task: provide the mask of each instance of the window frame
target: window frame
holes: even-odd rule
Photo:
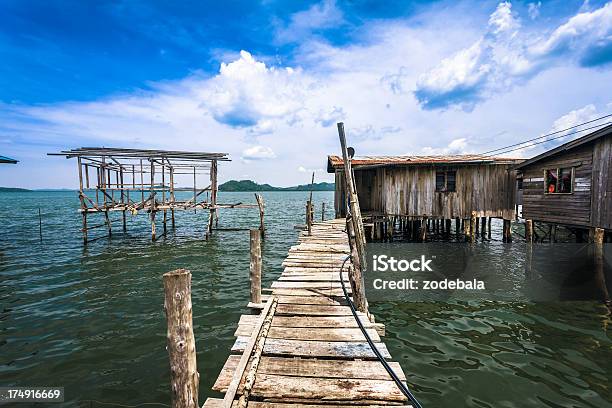
[[[566,167],[561,167],[545,168],[543,171],[543,189],[545,195],[569,195],[574,194],[575,190],[575,166],[568,166]],[[548,192],[546,178],[547,180],[547,172],[554,170],[556,171],[557,176],[556,189],[558,190],[559,185],[560,181],[560,169],[567,169],[568,167],[571,171],[571,192],[561,192],[557,191],[553,192]]]
[[[455,193],[457,190],[457,169],[444,169],[442,170],[435,170],[434,180],[435,188],[435,193]],[[455,177],[454,182],[454,190],[448,190],[448,173],[453,172]],[[440,190],[438,188],[438,174],[441,173],[444,175],[444,188]]]

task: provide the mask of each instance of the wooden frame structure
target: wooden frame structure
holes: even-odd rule
[[[121,212],[123,231],[127,231],[126,212],[136,215],[140,212],[146,212],[150,215],[152,240],[157,240],[156,216],[159,211],[163,214],[163,237],[167,232],[168,211],[170,214],[171,226],[175,228],[175,211],[184,210],[209,210],[209,215],[206,231],[206,238],[210,237],[218,222],[218,208],[260,208],[260,231],[264,233],[263,212],[263,199],[256,195],[257,204],[221,204],[217,202],[218,184],[218,162],[231,161],[226,153],[215,153],[95,147],[83,147],[75,149],[47,154],[53,156],[64,156],[68,159],[76,158],[78,167],[80,209],[83,225],[82,230],[84,243],[88,242],[88,232],[93,229],[106,227],[109,238],[112,234],[112,228],[109,212]],[[92,214],[104,214],[104,222],[98,225],[88,226],[88,216]],[[188,180],[190,185],[178,186],[179,179]],[[207,176],[205,186],[200,185],[202,176]]]

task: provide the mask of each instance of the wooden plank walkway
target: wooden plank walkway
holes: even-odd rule
[[[310,237],[305,231],[300,233],[298,245],[292,246],[285,261],[282,275],[263,296],[263,302],[276,295],[278,302],[257,368],[254,384],[250,392],[249,405],[254,408],[316,408],[333,405],[337,408],[353,406],[376,407],[394,405],[409,407],[407,400],[381,364],[375,357],[359,328],[343,296],[339,275],[341,264],[350,251],[343,218],[313,224]],[[259,320],[259,315],[241,315],[235,335],[236,340],[230,355],[213,387],[216,391],[227,392],[244,350]],[[384,334],[384,324],[371,322],[365,314],[359,313],[360,318],[381,353],[388,360],[392,359],[381,338]],[[204,408],[222,408],[223,399],[207,398]],[[389,361],[390,366],[404,382],[405,375],[398,363]],[[246,373],[240,383],[233,406],[237,406],[237,401],[244,388]],[[346,285],[350,289],[346,275]]]

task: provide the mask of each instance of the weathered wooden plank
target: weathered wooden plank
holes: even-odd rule
[[[301,304],[308,305],[306,304],[319,305],[348,305],[344,297],[314,296],[278,296],[279,304]],[[264,301],[268,299],[269,295],[262,295],[262,300]]]
[[[361,360],[357,361],[345,360],[325,360],[294,358],[274,357],[267,357],[263,356],[258,367],[258,373],[274,375],[281,375],[297,377],[342,378],[384,380],[390,380],[390,377],[380,362],[373,360]],[[240,357],[236,355],[230,355],[223,367],[214,385],[212,390],[224,392],[227,387],[238,364]],[[395,362],[388,362],[390,366],[402,381],[406,381],[405,375],[399,363]]]
[[[249,401],[249,407],[254,408],[329,408],[329,405],[324,405],[313,403],[295,402],[297,403],[271,402],[265,402]],[[222,408],[222,399],[208,398],[202,408]],[[388,403],[382,405],[370,404],[364,405],[359,403],[359,408],[387,408],[389,407]],[[353,408],[357,405],[353,403],[348,403],[348,405],[342,405],[334,404],[334,408]],[[392,405],[398,407],[412,408],[412,405]],[[233,407],[237,406],[237,401],[233,406]]]
[[[278,315],[300,315],[323,316],[351,316],[352,314],[351,309],[347,306],[323,305],[310,305],[288,304],[279,304],[276,313]]]
[[[280,339],[268,339],[264,347],[264,355],[291,356],[303,357],[334,358],[369,359],[375,359],[376,357],[367,342],[339,342],[317,341],[288,340]],[[245,336],[241,336],[236,339],[231,351],[234,352],[243,352],[249,338]],[[382,356],[386,359],[390,359],[391,357],[384,343],[379,342],[375,344]]]
[[[267,337],[270,338],[296,340],[321,341],[367,341],[359,328],[317,328],[314,330],[310,328],[284,327],[271,327]],[[251,336],[255,326],[249,325],[239,325],[233,335],[237,337],[242,336]],[[373,341],[381,341],[378,333],[373,329],[366,329],[367,333]]]
[[[305,289],[317,289],[342,288],[341,283],[339,282],[303,282],[281,281],[274,281],[271,286],[273,289],[282,288]],[[351,285],[346,285],[347,289]]]
[[[276,314],[272,321],[272,327],[288,327],[322,328],[352,328],[359,327],[352,316],[277,316]],[[385,333],[385,328],[384,324],[378,323],[372,323],[365,314],[360,313],[359,317],[365,328],[374,328],[383,337]],[[251,325],[255,324],[258,316],[252,315],[242,315],[238,324]]]

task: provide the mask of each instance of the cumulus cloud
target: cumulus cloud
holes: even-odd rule
[[[580,12],[555,29],[550,35],[544,35],[533,43],[530,39],[530,33],[522,33],[520,20],[512,10],[511,2],[501,2],[490,16],[485,33],[471,45],[442,60],[439,64],[418,78],[414,94],[421,106],[426,109],[442,109],[454,106],[470,111],[477,103],[506,90],[531,78],[536,74],[553,66],[574,60],[581,66],[587,67],[604,65],[612,61],[612,2],[596,10]],[[536,3],[528,8],[531,16],[536,15],[540,7]]]
[[[545,58],[569,56],[578,60],[579,64],[587,67],[603,65],[612,62],[612,3],[607,3],[602,7],[591,12],[587,11],[579,13],[571,18],[552,32],[548,39],[531,47],[530,51],[534,58]]]
[[[264,62],[256,61],[248,51],[241,51],[239,59],[229,63],[222,63],[219,74],[208,81],[200,96],[203,100],[202,105],[210,111],[216,121],[227,125],[239,128],[255,126],[270,129],[270,120],[281,119],[295,114],[304,107],[303,102],[312,82],[300,69],[294,69],[290,67],[268,67]]]
[[[266,146],[256,145],[257,146],[252,146],[246,149],[242,153],[242,160],[255,160],[272,159],[276,158],[276,154],[274,152],[271,148]]]

